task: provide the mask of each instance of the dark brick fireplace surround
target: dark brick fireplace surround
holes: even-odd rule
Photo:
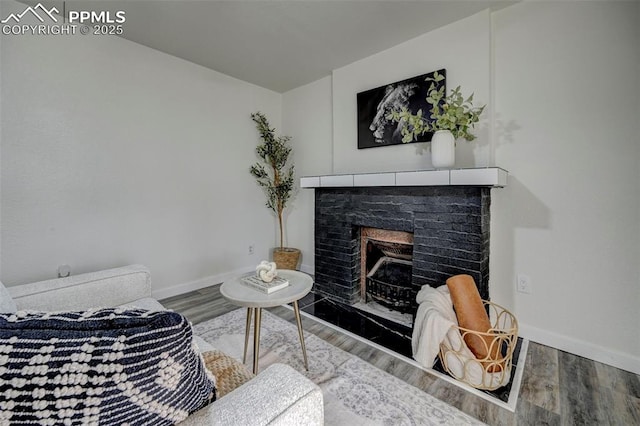
[[[490,187],[448,186],[426,187],[373,187],[315,188],[315,292],[346,304],[352,304],[360,300],[360,227],[368,227],[414,233],[412,284],[417,289],[424,285],[441,286],[449,276],[465,273],[473,276],[478,286],[481,297],[488,300],[490,201]]]
[[[441,286],[452,275],[464,273],[472,275],[477,283],[481,297],[488,300],[490,203],[490,189],[506,185],[506,170],[501,180],[485,179],[469,186],[457,184],[437,186],[365,186],[323,187],[311,179],[307,186],[315,188],[315,288],[302,302],[301,309],[319,319],[362,337],[408,358],[412,358],[412,327],[380,315],[380,311],[363,309],[361,297],[361,250],[365,245],[360,240],[362,228],[372,228],[413,233],[413,250],[411,284],[417,290],[424,285]],[[508,401],[513,378],[509,385],[487,393],[504,402]],[[517,361],[522,342],[520,338],[514,356]],[[433,368],[444,374],[442,366],[437,361]]]

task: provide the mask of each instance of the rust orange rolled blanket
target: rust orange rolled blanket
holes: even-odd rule
[[[482,333],[487,333],[491,328],[490,320],[481,299],[474,280],[470,275],[457,275],[449,278],[446,282],[450,292],[451,298],[458,321],[459,327]],[[490,364],[494,364],[490,361],[500,359],[500,349],[492,336],[488,335],[480,335],[472,333],[466,333],[464,336],[465,343],[478,360],[487,360]],[[491,365],[488,371],[500,370],[501,366],[497,365]]]

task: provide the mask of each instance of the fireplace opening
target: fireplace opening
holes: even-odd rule
[[[416,308],[416,295],[419,289],[412,285],[413,251],[413,233],[408,232],[365,227],[361,227],[360,232],[360,251],[361,255],[360,268],[360,302],[356,303],[356,307],[404,325],[411,327]]]

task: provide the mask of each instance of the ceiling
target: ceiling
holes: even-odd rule
[[[363,0],[355,1],[322,1],[304,0],[290,1],[264,0],[258,1],[236,0],[229,1],[155,0],[95,0],[69,0],[64,3],[65,10],[114,11],[123,10],[126,14],[123,37],[130,40],[231,76],[279,92],[284,92],[330,75],[333,70],[490,7],[494,10],[515,3],[512,1],[456,0],[392,1]],[[62,11],[62,1],[41,1],[46,7],[54,5]],[[39,1],[22,1],[34,5]]]

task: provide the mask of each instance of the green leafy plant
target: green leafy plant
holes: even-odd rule
[[[449,95],[445,96],[445,90],[444,85],[439,84],[445,77],[436,71],[433,76],[425,80],[431,82],[426,100],[431,106],[429,118],[424,115],[421,108],[413,115],[405,106],[399,111],[392,111],[386,118],[400,123],[404,143],[412,142],[425,133],[441,130],[447,130],[451,131],[455,139],[463,138],[470,142],[477,137],[471,133],[486,105],[479,107],[473,107],[473,92],[466,100],[461,92],[460,86],[452,89]]]
[[[256,152],[262,161],[254,164],[250,167],[250,174],[256,178],[258,183],[265,191],[267,198],[266,206],[275,212],[278,219],[280,234],[280,250],[284,249],[283,239],[284,235],[283,218],[283,212],[292,194],[294,186],[294,165],[286,166],[292,149],[288,144],[291,138],[287,136],[275,136],[275,129],[271,128],[265,115],[259,111],[250,115],[255,124],[263,142],[256,147]]]

